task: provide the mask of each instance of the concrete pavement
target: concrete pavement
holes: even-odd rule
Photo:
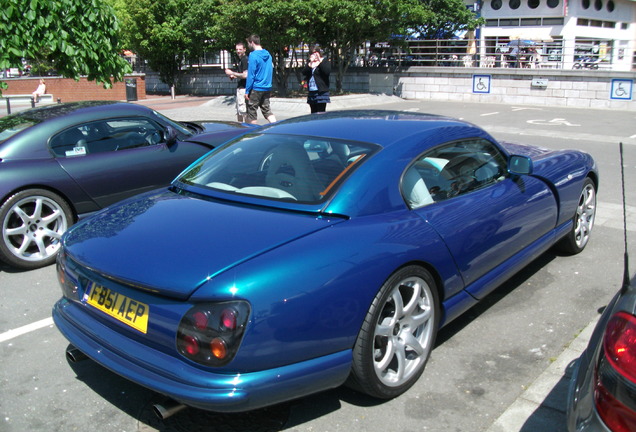
[[[595,319],[582,331],[578,335],[546,369],[503,413],[487,430],[487,432],[504,432],[565,431],[567,427],[565,422],[567,394],[575,360],[580,356],[587,346],[598,319]]]
[[[233,96],[201,97],[179,96],[172,100],[169,96],[151,97],[135,102],[152,108],[176,120],[236,120],[235,102]],[[361,108],[370,108],[381,109],[383,105],[402,101],[402,99],[394,96],[363,94],[348,95],[331,97],[331,102],[328,106],[328,111]],[[305,98],[271,98],[271,105],[272,110],[278,121],[284,119],[310,113],[309,107]],[[266,123],[259,110],[258,117],[259,124]]]
[[[574,362],[581,354],[586,347],[597,320],[597,318],[587,325],[569,345],[565,347],[562,352],[519,396],[488,428],[486,432],[528,432],[540,430],[551,431],[566,431],[565,415],[568,386]],[[220,96],[211,98],[179,97],[173,100],[168,97],[152,97],[138,103],[151,107],[176,120],[235,120],[234,101],[233,97]],[[332,97],[332,102],[328,107],[328,111],[363,108],[381,109],[387,104],[400,102],[401,98],[385,95],[349,95]],[[272,98],[272,109],[278,120],[310,113],[305,99],[292,99]],[[265,123],[259,112],[259,123]]]

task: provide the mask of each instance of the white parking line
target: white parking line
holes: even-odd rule
[[[27,333],[49,326],[51,326],[54,324],[52,318],[48,318],[41,320],[21,327],[7,331],[1,334],[0,335],[0,343],[4,342]]]

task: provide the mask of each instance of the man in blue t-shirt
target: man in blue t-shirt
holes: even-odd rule
[[[248,66],[247,81],[245,91],[245,96],[247,100],[247,122],[257,124],[257,111],[259,107],[263,115],[269,123],[274,123],[276,119],[270,107],[270,97],[272,85],[273,67],[272,58],[269,52],[261,47],[260,37],[257,35],[252,35],[247,38],[248,47],[252,51],[249,57]]]

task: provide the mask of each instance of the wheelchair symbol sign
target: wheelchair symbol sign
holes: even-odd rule
[[[633,80],[619,79],[612,79],[611,86],[611,99],[630,100],[632,99]]]
[[[473,93],[490,93],[491,83],[491,75],[473,75]]]

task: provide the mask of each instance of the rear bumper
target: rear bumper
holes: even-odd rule
[[[576,360],[569,386],[566,409],[568,432],[611,432],[605,425],[595,408],[594,401],[593,379],[594,381],[593,365],[590,361],[588,351],[585,351],[580,358]]]
[[[607,322],[613,313],[619,295],[617,294],[609,303],[596,325],[587,346],[575,363],[569,385],[566,406],[566,411],[568,432],[611,432],[604,423],[596,409],[594,400],[595,378],[595,367],[598,363],[603,340],[603,335]]]
[[[245,373],[223,374],[215,373],[135,341],[88,317],[72,303],[63,298],[55,304],[52,314],[56,325],[71,344],[99,364],[133,382],[171,398],[186,405],[206,410],[221,412],[238,412],[251,410],[297,398],[339,386],[348,378],[352,357],[351,349],[303,362],[263,371]]]

